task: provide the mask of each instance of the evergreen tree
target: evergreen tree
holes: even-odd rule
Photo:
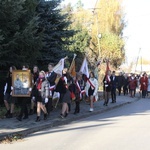
[[[69,44],[68,42],[68,38],[73,35],[73,31],[67,29],[70,23],[67,19],[67,14],[62,14],[59,6],[61,1],[62,0],[56,0],[46,1],[42,0],[39,4],[37,8],[37,11],[40,15],[40,30],[43,31],[44,34],[43,41],[44,44],[41,50],[41,56],[39,59],[39,63],[42,64],[46,64],[50,62],[58,62],[59,59],[66,56],[68,53],[65,49],[65,45]]]
[[[4,39],[1,43],[0,56],[0,65],[4,65],[12,63],[13,58],[14,58],[15,53],[15,48],[12,46],[17,43],[15,43],[15,39],[14,37],[16,32],[19,31],[18,19],[20,18],[22,13],[23,13],[23,8],[22,6],[23,2],[15,0],[13,2],[11,1],[4,1],[0,0],[0,26],[1,34],[3,35]]]
[[[35,11],[37,5],[36,0],[25,0],[27,1],[19,0],[4,0],[6,1],[0,0],[0,25],[1,35],[3,36],[3,40],[1,41],[0,54],[0,66],[8,66],[12,64],[13,64],[19,67],[25,63],[26,63],[30,64],[35,63],[36,57],[38,57],[39,50],[41,45],[41,40],[40,33],[37,32],[38,28],[38,19],[37,15]]]

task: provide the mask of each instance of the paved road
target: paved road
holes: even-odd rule
[[[23,150],[33,149],[40,150],[99,150],[150,150],[150,141],[149,143],[150,135],[150,99],[142,99],[133,103],[107,112],[74,122],[70,124],[61,126],[44,131],[38,132],[33,134],[26,138],[22,141],[11,144],[6,145],[2,144],[0,145],[0,149],[5,150],[9,149],[14,150],[20,148]]]
[[[19,134],[24,135],[33,133],[38,131],[42,131],[42,130],[47,128],[66,124],[73,121],[77,120],[97,114],[113,109],[123,106],[123,105],[131,103],[135,101],[139,100],[139,96],[137,94],[135,98],[131,98],[128,96],[127,95],[125,96],[121,95],[123,96],[117,96],[117,103],[109,103],[109,105],[107,107],[103,106],[104,101],[102,100],[98,101],[95,103],[94,104],[94,112],[90,113],[89,110],[89,105],[87,104],[83,101],[81,103],[81,110],[79,114],[75,115],[73,114],[75,105],[73,101],[72,105],[72,109],[67,118],[63,119],[60,118],[59,115],[61,111],[60,107],[58,107],[51,112],[47,120],[46,121],[42,120],[39,123],[35,122],[36,115],[29,116],[29,119],[23,120],[21,122],[16,119],[17,118],[7,119],[0,119],[0,140],[9,135]]]

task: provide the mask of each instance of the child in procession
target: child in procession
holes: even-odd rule
[[[48,104],[49,90],[49,83],[46,79],[45,77],[45,73],[44,71],[40,71],[39,75],[39,79],[38,77],[36,85],[37,91],[36,97],[37,101],[37,115],[36,122],[38,122],[42,119],[40,119],[41,113],[41,109],[44,113],[44,120],[48,119],[47,118],[47,111],[45,105],[47,102]]]
[[[98,94],[97,96],[98,92],[98,82],[96,78],[95,77],[93,72],[90,73],[90,78],[87,80],[85,90],[86,94],[90,100],[90,110],[88,111],[93,112],[94,111],[93,104],[94,101],[98,99]]]

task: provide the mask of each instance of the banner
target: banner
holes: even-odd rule
[[[58,74],[62,75],[62,71],[64,68],[64,61],[65,59],[63,57],[53,69],[53,71],[57,73]]]
[[[87,78],[89,78],[89,72],[88,67],[88,63],[85,57],[82,64],[82,65],[79,72],[80,72],[85,75],[86,75]]]
[[[72,77],[76,77],[75,62],[75,59],[73,59],[71,65],[69,69],[69,72]]]

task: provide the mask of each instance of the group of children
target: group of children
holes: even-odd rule
[[[62,118],[67,117],[69,112],[71,100],[74,100],[76,105],[75,108],[74,114],[79,113],[80,111],[80,101],[82,100],[84,93],[90,100],[90,112],[94,111],[93,107],[93,103],[97,98],[98,86],[98,82],[96,78],[95,77],[93,72],[90,73],[90,77],[85,79],[84,75],[81,73],[76,73],[76,77],[72,77],[69,73],[67,68],[64,68],[61,75],[54,72],[53,70],[54,64],[50,63],[49,65],[48,63],[48,72],[40,71],[39,70],[37,66],[33,66],[32,79],[32,86],[29,91],[31,96],[29,97],[16,97],[12,96],[12,91],[13,93],[14,88],[12,85],[12,72],[17,69],[13,66],[10,67],[9,72],[7,76],[6,83],[4,90],[4,103],[8,112],[4,115],[8,118],[12,118],[13,116],[14,110],[14,106],[16,99],[19,99],[20,103],[20,112],[18,116],[17,115],[17,120],[22,121],[22,119],[28,119],[28,115],[33,113],[36,112],[37,116],[35,121],[38,122],[41,120],[41,110],[43,111],[44,115],[43,119],[46,120],[48,115],[53,109],[53,102],[52,104],[54,93],[59,93],[59,103],[61,103],[62,107],[60,117]],[[23,66],[22,70],[29,70],[28,66]],[[27,108],[28,101],[31,105],[30,111],[28,111],[28,106]]]

